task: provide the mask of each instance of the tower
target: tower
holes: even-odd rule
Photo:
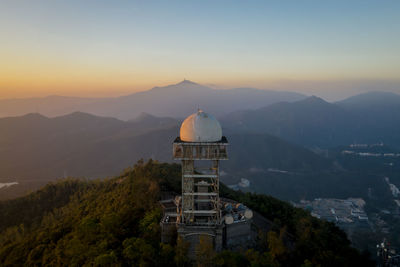
[[[227,147],[228,143],[226,137],[222,136],[222,130],[220,124],[213,116],[198,109],[198,112],[191,115],[185,119],[180,128],[180,136],[176,138],[173,144],[173,156],[175,160],[181,160],[182,164],[182,194],[179,205],[178,224],[178,234],[191,243],[192,247],[197,243],[200,235],[207,235],[212,237],[215,249],[219,251],[222,247],[222,229],[223,225],[219,195],[219,160],[228,160],[227,153]]]

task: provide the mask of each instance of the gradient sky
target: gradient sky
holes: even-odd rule
[[[115,1],[0,0],[0,98],[42,96],[52,94],[86,96],[115,96],[178,82],[184,78],[218,88],[241,87],[245,86],[306,92],[332,98],[339,98],[356,91],[371,90],[384,90],[400,92],[400,1],[348,1],[295,0],[291,1]]]

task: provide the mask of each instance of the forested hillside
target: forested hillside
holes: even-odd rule
[[[41,266],[45,265],[74,266],[187,266],[192,264],[184,254],[188,246],[182,241],[161,245],[159,223],[161,212],[158,202],[162,191],[180,192],[180,166],[176,164],[163,164],[152,161],[146,163],[140,161],[132,168],[127,169],[119,176],[111,179],[91,181],[67,180],[48,185],[37,192],[18,199],[0,202],[0,266]],[[373,266],[366,256],[351,248],[345,234],[334,225],[311,217],[307,212],[293,207],[286,203],[264,195],[236,193],[222,186],[222,196],[242,202],[275,223],[272,229],[268,234],[260,232],[258,244],[255,248],[239,252],[225,251],[215,254],[206,243],[199,245],[201,251],[194,264],[203,266]]]

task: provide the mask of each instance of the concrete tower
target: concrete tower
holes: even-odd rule
[[[191,243],[192,247],[197,244],[200,236],[205,235],[212,237],[215,249],[218,251],[222,249],[223,242],[222,237],[223,224],[221,210],[221,205],[219,197],[219,160],[228,160],[227,153],[227,140],[222,134],[222,130],[218,121],[211,115],[200,110],[185,119],[180,128],[180,136],[176,138],[173,144],[173,159],[182,161],[182,195],[180,199],[177,222],[177,229],[180,236]]]

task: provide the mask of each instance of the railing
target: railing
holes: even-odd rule
[[[220,145],[206,145],[178,144],[174,144],[173,151],[173,155],[175,159],[206,159],[204,160],[211,159],[219,159],[223,160],[228,158],[227,151],[227,146],[219,144]]]

